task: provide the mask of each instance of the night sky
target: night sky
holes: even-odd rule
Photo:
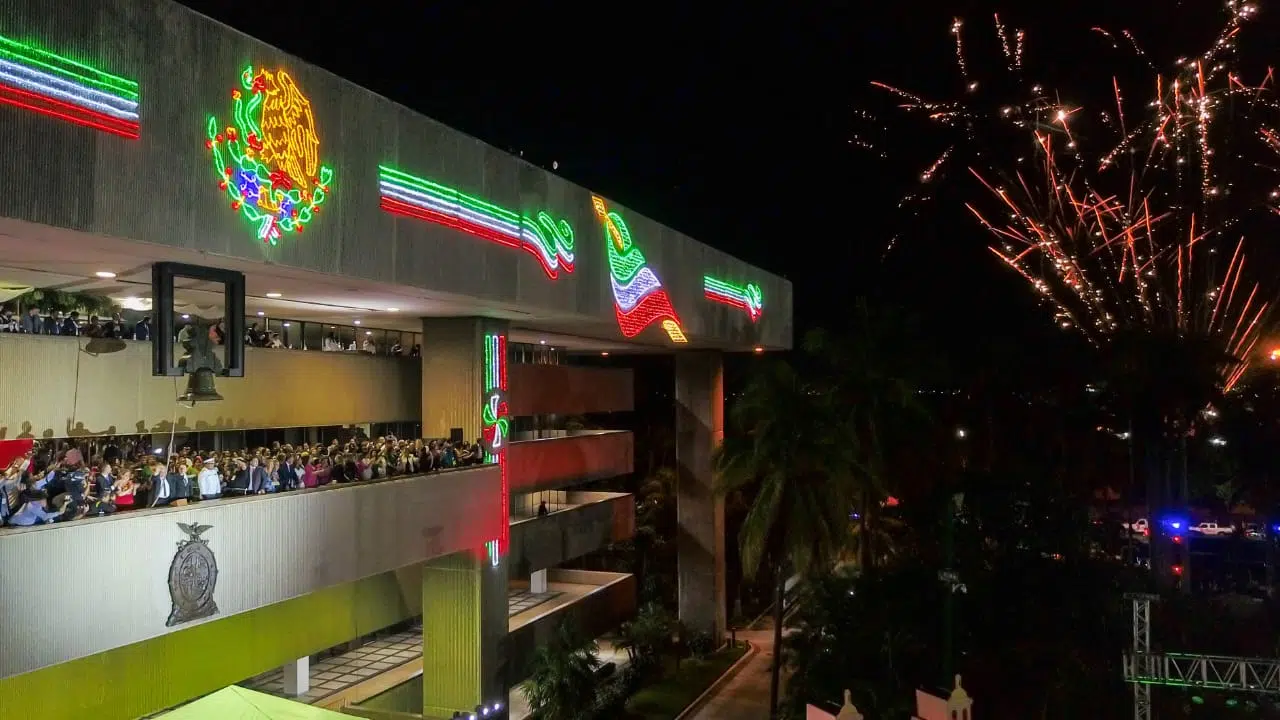
[[[859,294],[883,296],[912,306],[937,332],[940,351],[992,337],[1031,344],[1049,326],[1048,316],[1034,309],[1023,286],[985,251],[986,237],[959,207],[970,188],[960,179],[915,218],[895,210],[896,202],[939,149],[933,138],[890,114],[891,131],[878,139],[888,159],[850,145],[850,136],[869,127],[856,116],[860,109],[880,113],[891,107],[868,83],[882,80],[932,96],[956,97],[961,86],[949,29],[953,16],[965,18],[970,69],[978,74],[1000,70],[999,48],[991,31],[994,10],[1008,26],[1027,28],[1026,67],[1052,85],[1064,79],[1074,88],[1091,83],[1108,92],[1113,68],[1089,27],[1130,28],[1160,67],[1177,50],[1199,50],[1218,27],[1221,3],[1162,0],[1088,0],[1076,3],[980,2],[931,3],[812,0],[794,3],[605,3],[585,11],[575,3],[389,2],[347,4],[341,13],[321,13],[322,3],[296,1],[182,0],[186,5],[545,168],[557,161],[558,173],[708,243],[794,281],[797,331],[820,325],[838,329],[851,299]],[[900,231],[904,239],[884,261],[886,241]]]

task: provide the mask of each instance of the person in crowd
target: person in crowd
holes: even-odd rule
[[[44,322],[38,307],[33,306],[29,308],[27,313],[22,320],[21,332],[32,334],[43,334],[44,328]]]
[[[221,476],[216,467],[217,462],[215,458],[210,457],[203,460],[203,466],[196,477],[201,500],[210,500],[220,498],[223,493]]]
[[[45,506],[48,495],[43,490],[29,489],[21,492],[19,508],[8,518],[7,524],[13,526],[28,526],[51,523],[55,522],[67,516],[71,499],[65,495],[58,510],[50,511]]]
[[[119,478],[113,483],[112,492],[117,510],[123,510],[132,509],[135,505],[135,498],[137,486],[133,479],[134,471],[126,468],[120,474]]]
[[[149,341],[151,338],[151,317],[145,316],[135,324],[133,328],[133,339],[140,341]]]
[[[58,334],[65,336],[79,336],[81,332],[79,321],[79,312],[72,310],[62,321],[60,329]]]

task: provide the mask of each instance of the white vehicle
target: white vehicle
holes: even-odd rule
[[[1189,528],[1193,532],[1207,536],[1213,536],[1230,534],[1234,532],[1233,526],[1220,526],[1214,522],[1202,522]]]

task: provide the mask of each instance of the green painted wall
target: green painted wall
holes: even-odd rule
[[[474,554],[464,551],[440,558],[427,564],[422,573],[423,585],[423,627],[425,642],[423,661],[423,696],[421,707],[424,713],[447,717],[455,710],[471,709],[483,701],[482,678],[482,570]]]
[[[411,566],[204,624],[59,665],[0,680],[0,718],[20,718],[26,720],[130,720],[185,702],[295,659],[372,632],[422,613],[422,566]],[[84,632],[93,632],[91,620],[85,623]]]

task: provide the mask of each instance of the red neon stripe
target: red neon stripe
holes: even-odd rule
[[[682,325],[665,291],[661,289],[646,296],[634,307],[628,312],[624,313],[615,301],[615,311],[619,327],[625,337],[631,338],[638,335],[651,325],[664,319],[670,319],[683,329]]]
[[[380,207],[390,212],[442,225],[480,238],[489,240],[510,247],[518,247],[520,242],[496,230],[451,215],[384,196],[380,199]]]
[[[710,290],[706,290],[704,295],[709,300],[737,308],[750,313],[750,305],[745,301],[735,297],[716,293]]]
[[[558,279],[558,273],[557,269],[548,263],[536,245],[532,242],[527,241],[521,246],[526,250],[535,256],[548,278],[554,280]]]
[[[6,104],[64,120],[83,126],[104,131],[130,139],[137,139],[140,135],[140,123],[125,120],[8,85],[0,84],[0,103]],[[59,109],[60,107],[71,112],[67,112]]]
[[[509,481],[507,471],[506,451],[505,446],[500,458],[501,488],[501,513],[502,519],[500,548],[502,553],[507,553],[509,545]],[[498,356],[496,360],[499,364],[499,377],[500,387],[503,391],[507,391],[507,335],[498,334]]]

